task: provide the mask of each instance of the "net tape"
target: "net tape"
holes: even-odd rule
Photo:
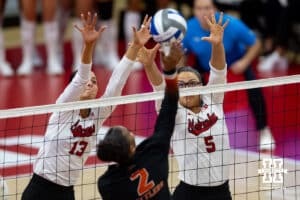
[[[102,106],[109,106],[142,102],[155,100],[163,98],[164,91],[160,91],[156,92],[142,93],[137,94],[122,96],[105,98],[83,101],[72,102],[57,104],[53,104],[38,106],[27,107],[10,109],[4,110],[0,110],[0,119],[11,118],[17,117],[34,115],[43,114],[54,112],[59,112],[75,110],[86,108],[96,108]],[[246,81],[230,83],[222,84],[216,84],[207,86],[203,86],[191,88],[185,88],[180,90],[180,96],[185,96],[207,94],[233,91],[263,87],[277,86],[291,84],[300,83],[300,75],[291,75],[289,76],[285,76],[273,78],[262,79],[250,81]]]

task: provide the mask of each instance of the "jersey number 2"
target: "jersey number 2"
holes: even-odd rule
[[[74,142],[72,148],[69,152],[70,154],[80,156],[78,157],[82,156],[86,148],[87,148],[88,142],[84,141],[76,141],[78,142]],[[77,151],[77,146],[79,146],[79,148]]]
[[[137,191],[139,195],[140,196],[147,192],[155,186],[155,184],[153,180],[151,181],[147,180],[149,179],[149,175],[148,171],[144,168],[143,168],[139,170],[138,170],[131,175],[130,180],[133,181],[138,178],[139,178],[139,182]]]
[[[206,145],[206,149],[208,153],[211,153],[216,151],[215,143],[213,141],[213,136],[206,136],[208,137],[204,137],[205,145]]]

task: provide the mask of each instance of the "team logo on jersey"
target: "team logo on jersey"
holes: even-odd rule
[[[218,118],[215,114],[215,113],[210,114],[212,115],[208,114],[207,115],[208,119],[201,121],[198,119],[196,123],[194,120],[195,119],[188,119],[188,131],[193,134],[197,136],[211,128],[216,122],[217,122]]]
[[[80,120],[79,119],[76,123],[71,126],[71,131],[74,137],[88,137],[92,136],[92,135],[95,131],[95,126],[94,124],[91,126],[84,128],[79,124]]]

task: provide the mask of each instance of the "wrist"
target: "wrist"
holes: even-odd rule
[[[223,46],[223,42],[221,41],[222,42],[213,43],[212,46],[216,48],[224,47]]]
[[[87,50],[92,50],[94,48],[95,44],[96,43],[84,43],[84,48],[89,49]]]
[[[163,69],[163,74],[168,76],[171,75],[176,74],[176,68],[171,68],[173,69],[169,68],[167,69]]]
[[[135,43],[131,43],[133,44],[129,47],[136,50],[138,50],[142,48],[142,46],[140,45]]]
[[[176,72],[176,69],[177,68],[173,67],[177,65],[172,65],[168,64],[168,65],[163,64],[163,71],[165,72],[174,71],[175,70]]]

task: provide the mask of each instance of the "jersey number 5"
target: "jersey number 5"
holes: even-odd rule
[[[140,169],[135,172],[130,176],[130,180],[133,181],[138,178],[139,178],[139,182],[137,191],[139,195],[140,196],[144,194],[154,187],[155,185],[154,181],[153,180],[149,181],[149,175],[148,171],[144,168]]]
[[[208,137],[204,137],[205,145],[206,145],[206,149],[208,153],[211,153],[216,151],[215,143],[213,141],[213,136],[206,136]]]
[[[79,156],[80,157],[82,156],[86,148],[87,148],[88,142],[84,141],[76,141],[78,142],[74,142],[72,148],[69,152],[70,154]],[[76,148],[80,147],[79,148],[79,149]]]

